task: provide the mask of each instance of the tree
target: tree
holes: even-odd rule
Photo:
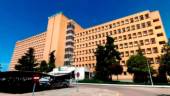
[[[43,60],[42,62],[41,60],[39,71],[42,72],[48,72],[48,66],[45,60]]]
[[[112,74],[115,73],[120,73],[118,72],[114,72],[112,65],[114,64],[118,64],[119,66],[119,61],[121,60],[120,55],[120,53],[116,50],[116,46],[114,44],[114,39],[111,37],[107,36],[107,41],[105,45],[104,46],[100,45],[97,46],[99,47],[97,47],[95,55],[96,55],[96,78],[102,80],[106,81],[107,80],[111,80],[112,78]],[[117,71],[116,69],[115,71]]]
[[[36,60],[34,54],[34,49],[33,48],[29,48],[27,52],[26,52],[24,56],[21,57],[18,61],[19,64],[15,65],[15,69],[17,70],[24,71],[35,71],[36,68],[35,67],[39,64],[35,62],[37,61]]]
[[[169,38],[167,43],[163,46],[162,51],[163,55],[161,56],[160,65],[158,69],[159,75],[158,74],[159,80],[159,81],[163,83],[167,83],[167,75],[169,75],[170,77],[170,38]]]
[[[123,72],[123,67],[119,64],[112,64],[111,67],[111,69],[110,69],[112,73],[112,74],[117,75],[117,81],[118,79],[118,75],[122,74]]]
[[[148,64],[147,59],[142,53],[142,49],[141,51],[140,46],[138,52],[136,55],[129,56],[131,57],[127,60],[127,67],[128,67],[127,71],[132,74],[134,74],[133,77],[133,81],[136,82],[147,82],[148,80],[147,76],[148,78],[148,69],[147,62]]]
[[[53,70],[54,67],[55,69],[55,54],[54,56],[55,51],[52,51],[49,55],[48,70],[49,72]]]

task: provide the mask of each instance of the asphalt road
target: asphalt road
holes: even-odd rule
[[[85,84],[87,85],[79,85],[81,91],[82,90],[83,90],[84,87],[93,88],[99,88],[106,89],[114,91],[117,91],[120,95],[118,96],[170,96],[170,88],[157,88],[141,87],[130,87],[120,86],[108,85],[110,86],[106,85],[89,85]]]

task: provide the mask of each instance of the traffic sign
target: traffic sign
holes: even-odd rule
[[[35,82],[39,82],[40,76],[38,74],[34,74],[36,75],[33,75],[33,81]]]

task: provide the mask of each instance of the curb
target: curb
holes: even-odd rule
[[[113,86],[126,87],[140,87],[153,88],[170,88],[170,86],[164,85],[152,85],[154,86],[150,85],[132,85],[118,84],[105,84],[91,83],[79,83],[77,84],[84,85],[93,85],[106,86]]]

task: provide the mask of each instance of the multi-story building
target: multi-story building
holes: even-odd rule
[[[95,70],[96,60],[94,53],[96,49],[98,44],[103,45],[106,43],[106,36],[112,36],[115,40],[115,44],[117,48],[121,54],[122,59],[119,63],[124,66],[124,72],[121,77],[124,79],[130,78],[127,74],[126,62],[129,57],[137,53],[139,44],[144,54],[155,69],[158,67],[159,59],[161,52],[162,45],[166,43],[167,39],[161,19],[160,15],[158,11],[144,11],[139,13],[138,13],[118,19],[98,25],[90,28],[84,29],[78,24],[74,21],[66,17],[61,13],[49,17],[47,31],[38,35],[29,38],[18,42],[16,44],[12,60],[11,61],[10,70],[14,70],[14,65],[17,64],[17,61],[29,47],[35,48],[36,53],[35,55],[38,61],[44,60],[48,60],[48,56],[49,52],[55,50],[56,62],[56,66],[71,65],[78,67],[86,67],[93,72]]]

